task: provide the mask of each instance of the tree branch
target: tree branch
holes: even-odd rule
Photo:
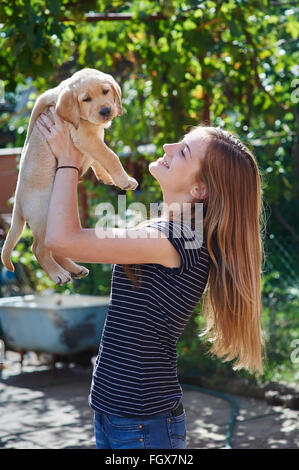
[[[106,21],[129,21],[133,20],[133,14],[127,13],[90,13],[86,14],[84,19],[87,23],[91,22]],[[147,15],[143,17],[142,16],[138,18],[138,21],[143,22],[147,22],[152,21],[169,19],[169,17],[159,13],[153,15]],[[77,20],[68,17],[61,18],[61,22],[73,21]],[[180,19],[185,20],[186,16],[182,15],[178,15]]]
[[[274,96],[266,90],[261,81],[258,72],[257,68],[258,64],[258,55],[256,47],[252,39],[252,37],[250,33],[245,29],[244,28],[244,33],[249,44],[252,46],[253,50],[253,55],[251,60],[254,72],[255,78],[256,83],[259,89],[269,96],[272,102],[285,111],[287,111],[291,109],[279,102],[278,102]]]
[[[298,2],[296,1],[288,1],[284,3],[279,1],[271,1],[270,4],[272,6],[289,6],[291,5],[298,6]]]

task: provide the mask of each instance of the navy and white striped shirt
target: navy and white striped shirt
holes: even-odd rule
[[[170,268],[157,264],[140,264],[142,271],[142,280],[139,288],[135,289],[120,264],[113,264],[111,296],[98,354],[94,368],[89,399],[89,404],[94,410],[122,416],[137,415],[151,415],[170,410],[177,405],[182,396],[182,391],[177,376],[177,341],[201,297],[207,283],[210,259],[206,244],[196,236],[189,225],[178,222],[161,220],[156,222],[150,222],[146,225],[164,232],[181,256],[181,265],[176,268]],[[186,242],[193,239],[196,247],[191,249]]]

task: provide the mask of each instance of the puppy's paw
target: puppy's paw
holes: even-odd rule
[[[123,188],[121,189],[128,190],[134,190],[138,187],[139,183],[133,178],[132,177],[128,177],[128,184]]]
[[[110,186],[114,185],[116,184],[111,180],[107,180],[109,181],[105,180],[107,181],[101,180],[99,180],[100,182],[106,185],[112,185]]]
[[[89,270],[86,268],[82,266],[79,268],[81,268],[79,272],[77,273],[71,273],[71,277],[77,279],[79,279],[85,277],[89,274]]]
[[[50,276],[50,277],[55,284],[58,285],[63,285],[67,283],[71,282],[71,276],[69,272],[65,270],[60,270],[62,271],[59,271]]]

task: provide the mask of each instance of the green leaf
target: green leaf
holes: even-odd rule
[[[188,19],[183,22],[183,29],[187,31],[189,31],[194,30],[197,26],[197,24],[193,21],[189,19]]]
[[[299,22],[294,16],[290,16],[287,18],[286,31],[286,32],[290,34],[291,35],[293,39],[298,39],[299,33]]]
[[[200,8],[195,11],[193,13],[194,18],[199,18],[203,16],[203,12]]]

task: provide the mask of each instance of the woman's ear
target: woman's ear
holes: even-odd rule
[[[69,88],[64,88],[59,95],[55,110],[58,115],[63,119],[68,122],[72,123],[75,128],[78,129],[80,120],[80,116],[79,105],[77,97],[73,90]]]
[[[195,184],[191,187],[190,193],[194,200],[201,200],[206,198],[207,196],[207,192],[204,184],[199,184],[201,185]]]

